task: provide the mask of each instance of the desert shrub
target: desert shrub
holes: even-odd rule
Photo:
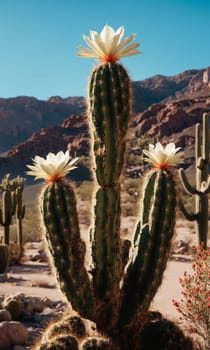
[[[210,250],[209,248],[206,250],[201,247],[196,248],[196,253],[192,268],[193,272],[189,273],[185,272],[183,277],[179,281],[181,285],[182,289],[182,297],[180,301],[173,300],[173,304],[176,308],[180,315],[180,320],[184,327],[192,334],[194,334],[201,338],[204,344],[205,342],[206,349],[210,349]]]

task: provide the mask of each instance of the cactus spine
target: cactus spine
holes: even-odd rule
[[[0,273],[4,273],[6,270],[8,266],[9,260],[9,250],[8,245],[4,244],[0,244]]]
[[[193,187],[189,182],[185,174],[184,169],[180,169],[179,175],[183,186],[186,192],[190,194],[195,196],[195,213],[189,213],[180,200],[180,207],[183,213],[187,219],[191,221],[195,221],[195,226],[196,232],[198,236],[199,244],[203,244],[203,248],[207,248],[208,226],[209,215],[208,210],[208,194],[210,191],[209,161],[210,144],[209,143],[209,127],[208,114],[204,112],[203,116],[203,120],[202,135],[201,134],[201,127],[200,123],[196,124],[195,155],[195,168],[196,172],[195,179],[195,186]]]

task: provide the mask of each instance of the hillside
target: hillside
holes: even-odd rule
[[[55,96],[46,101],[40,101],[31,97],[21,97],[6,99],[0,99],[0,151],[7,153],[0,158],[0,178],[9,172],[14,176],[19,174],[25,177],[26,164],[31,164],[31,159],[36,155],[44,156],[49,152],[57,152],[68,148],[73,156],[77,153],[83,160],[89,157],[89,135],[87,123],[86,106],[85,97],[70,97],[65,99]],[[158,136],[164,141],[174,141],[176,145],[184,148],[188,147],[186,164],[192,163],[192,152],[194,145],[194,124],[201,121],[202,113],[210,111],[210,67],[203,70],[190,70],[171,77],[157,75],[143,81],[133,82],[133,93],[134,99],[133,108],[134,112],[130,124],[130,130],[128,135],[127,164],[126,176],[136,177],[141,171],[141,166],[132,166],[129,155],[140,155],[138,135],[147,135],[152,141]],[[82,166],[71,174],[75,179],[88,179],[90,175],[84,161]]]

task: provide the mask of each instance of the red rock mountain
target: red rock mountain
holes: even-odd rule
[[[25,164],[31,164],[31,159],[36,155],[44,156],[49,152],[55,152],[69,148],[73,156],[76,151],[78,156],[89,157],[89,134],[87,125],[86,106],[85,97],[70,97],[65,99],[55,96],[46,101],[40,101],[31,97],[21,97],[6,99],[0,99],[0,152],[7,152],[0,159],[0,178],[9,172],[14,176],[19,174],[23,176],[26,169]],[[194,140],[194,124],[201,121],[203,112],[210,112],[210,67],[202,70],[190,70],[172,77],[158,75],[143,81],[133,82],[133,115],[130,125],[128,153],[139,154],[138,135],[146,135],[153,140],[157,135],[164,140],[171,140],[183,147],[189,146],[193,148]],[[84,179],[91,175],[83,165],[79,170],[71,172],[75,179]],[[131,175],[136,176],[134,171]]]

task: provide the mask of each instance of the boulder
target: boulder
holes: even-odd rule
[[[0,323],[0,349],[3,350],[8,350],[14,345],[24,345],[28,337],[28,332],[26,328],[19,322],[13,321],[4,321]]]

